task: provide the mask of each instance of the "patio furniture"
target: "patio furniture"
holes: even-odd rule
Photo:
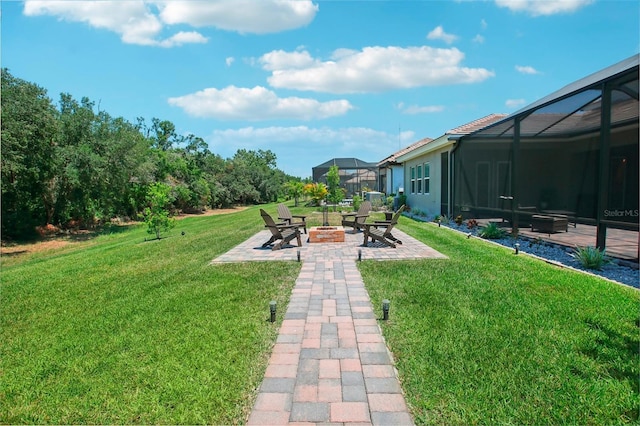
[[[576,219],[577,214],[575,212],[566,210],[542,210],[542,214],[549,216],[566,217],[569,223],[573,223],[573,227],[576,228],[577,226],[577,217]]]
[[[568,218],[565,216],[556,215],[552,216],[544,215],[532,215],[531,220],[531,231],[537,230],[540,232],[544,232],[549,234],[554,233],[561,231],[568,232]]]
[[[290,225],[297,224],[303,228],[305,234],[307,234],[306,221],[306,215],[292,215],[290,211],[287,206],[283,204],[279,204],[277,207],[278,213],[278,219],[283,220],[286,224]],[[296,221],[294,219],[300,219]]]
[[[392,219],[389,221],[376,221],[372,223],[363,223],[364,237],[363,246],[367,246],[370,238],[372,242],[379,241],[385,245],[396,249],[396,244],[402,244],[402,242],[392,235],[392,229],[397,223],[399,217],[406,207],[403,205],[394,213]]]
[[[301,240],[301,236],[299,228],[302,225],[296,224],[286,225],[280,224],[276,224],[272,217],[262,209],[259,210],[266,226],[270,230],[272,234],[271,238],[262,245],[263,249],[269,246],[272,246],[272,250],[279,250],[295,238],[297,239],[298,248],[302,245]],[[280,241],[277,244],[276,241]]]
[[[363,201],[360,206],[357,212],[347,213],[342,213],[342,227],[353,227],[353,234],[357,233],[362,227],[370,212],[372,207],[371,202],[367,201]]]

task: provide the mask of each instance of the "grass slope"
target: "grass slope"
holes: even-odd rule
[[[256,208],[238,213],[183,219],[164,239],[145,242],[148,236],[142,226],[127,232],[101,236],[90,242],[52,252],[31,255],[2,269],[2,309],[0,313],[2,378],[0,394],[0,423],[106,424],[121,423],[179,423],[236,424],[244,421],[253,401],[255,389],[261,381],[278,326],[269,322],[268,302],[273,299],[285,307],[300,266],[296,262],[208,265],[211,260],[262,229]],[[280,308],[278,321],[286,310]]]
[[[263,228],[256,207],[227,215],[185,219],[163,240],[144,242],[147,235],[141,227],[55,250],[3,259],[0,320],[0,423],[86,423],[243,424],[252,404],[300,265],[294,262],[211,265],[207,263]],[[452,231],[401,218],[400,228],[451,257],[447,260],[364,262],[358,263],[375,307],[385,298],[391,299],[391,319],[381,326],[394,355],[408,401],[418,424],[613,424],[638,422],[638,376],[640,372],[638,325],[639,292],[593,277],[558,268],[475,239],[468,240]],[[278,323],[268,323],[268,300],[278,300]],[[310,226],[318,223],[322,215],[302,208],[292,208],[293,214],[308,213]],[[275,216],[275,206],[266,207]]]
[[[639,404],[638,378],[640,373],[639,340],[639,292],[581,273],[561,269],[477,239],[469,239],[450,230],[403,219],[399,227],[451,258],[447,260],[388,262],[363,261],[359,265],[374,306],[379,306],[382,299],[391,299],[391,320],[383,324],[384,335],[397,360],[397,366],[408,401],[418,424],[614,424],[638,422]]]

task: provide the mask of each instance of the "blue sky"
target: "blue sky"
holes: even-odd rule
[[[310,177],[312,167],[335,157],[354,157],[373,163],[424,137],[436,138],[448,130],[492,113],[511,113],[569,83],[640,52],[640,1],[628,0],[344,1],[271,0],[83,1],[2,1],[2,65],[14,75],[45,88],[56,104],[60,93],[69,93],[79,100],[86,96],[109,114],[135,122],[136,118],[172,120],[179,133],[200,136],[208,143],[211,151],[228,159],[239,149],[271,150],[277,154],[277,167],[294,176]]]

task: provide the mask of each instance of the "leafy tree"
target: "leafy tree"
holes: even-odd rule
[[[163,183],[155,183],[149,186],[149,192],[147,197],[148,205],[144,210],[144,220],[148,227],[147,232],[155,235],[157,239],[161,239],[161,232],[169,230],[175,226],[175,219],[169,216],[168,208],[172,200],[170,199],[171,187]]]
[[[35,226],[48,224],[52,218],[52,205],[56,199],[55,188],[57,184],[55,174],[56,164],[55,149],[58,126],[56,119],[56,110],[45,89],[15,77],[6,69],[1,70],[1,136],[2,230],[3,237],[20,237],[33,232]]]
[[[334,211],[336,210],[336,206],[344,197],[345,193],[343,189],[339,187],[340,182],[339,169],[337,165],[332,165],[329,170],[327,174],[327,186],[328,194],[327,198],[334,206]]]
[[[304,182],[291,180],[284,184],[286,192],[289,196],[295,200],[295,205],[297,208],[299,199],[304,193]]]

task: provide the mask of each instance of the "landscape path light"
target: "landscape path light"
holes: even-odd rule
[[[277,302],[272,300],[269,304],[270,310],[270,322],[275,322],[276,316],[276,314]]]
[[[390,301],[388,299],[384,299],[382,302],[383,318],[384,321],[388,320],[389,316]]]

